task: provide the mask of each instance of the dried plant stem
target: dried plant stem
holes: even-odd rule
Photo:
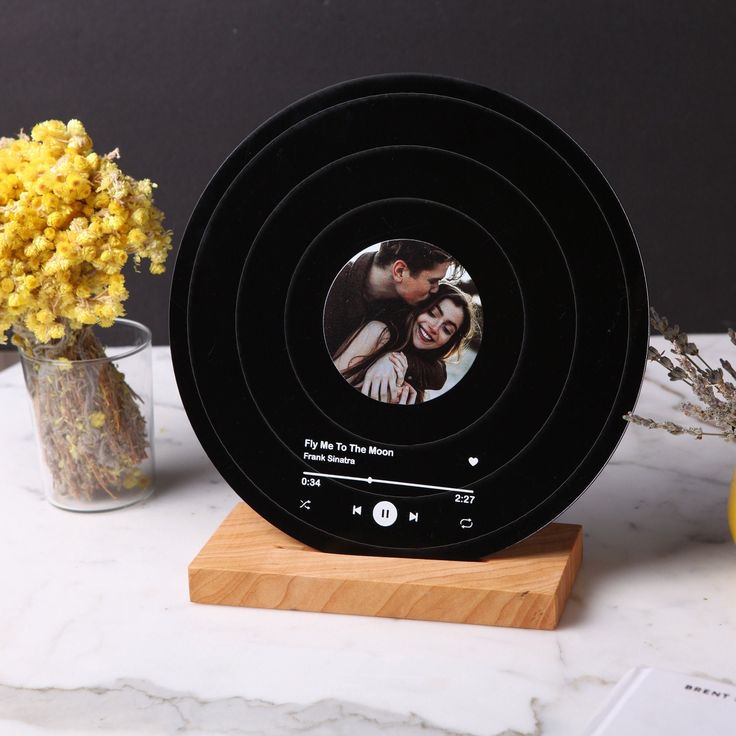
[[[662,429],[674,435],[689,434],[697,439],[701,439],[705,436],[716,436],[733,440],[732,433],[720,432],[705,432],[701,429],[697,427],[685,427],[669,421],[665,422],[659,422],[655,420],[628,413],[623,417],[631,423],[651,429]]]
[[[724,379],[724,371],[736,380],[736,371],[727,360],[720,359],[721,368],[713,369],[701,355],[696,344],[689,342],[687,334],[676,325],[670,325],[667,319],[651,309],[651,325],[673,345],[671,351],[675,361],[653,347],[649,348],[648,359],[661,365],[667,370],[670,381],[682,381],[688,385],[702,405],[686,402],[681,403],[681,409],[687,415],[718,428],[722,432],[706,432],[696,427],[684,427],[673,422],[661,422],[629,413],[624,416],[626,421],[654,429],[663,429],[673,434],[687,434],[699,439],[705,436],[716,436],[731,442],[736,442],[736,385]],[[736,344],[736,332],[729,330],[731,342]]]
[[[53,477],[54,490],[59,496],[92,501],[101,496],[116,499],[121,493],[146,486],[151,481],[136,467],[147,457],[148,441],[145,421],[136,402],[139,398],[128,386],[123,375],[112,362],[107,362],[103,346],[90,327],[68,332],[68,336],[53,345],[35,345],[26,338],[26,354],[38,360],[25,360],[26,379],[31,395],[45,461]]]

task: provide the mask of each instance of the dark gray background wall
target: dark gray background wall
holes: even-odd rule
[[[457,76],[500,89],[522,99],[552,118],[581,144],[608,177],[628,213],[641,246],[653,305],[695,333],[736,326],[734,208],[736,161],[736,5],[730,0],[648,0],[641,2],[494,0],[254,0],[250,1],[162,0],[143,2],[64,2],[56,0],[0,0],[0,134],[13,135],[45,118],[82,119],[101,153],[120,147],[122,168],[135,177],[149,177],[159,184],[157,200],[178,243],[196,199],[221,161],[261,121],[296,99],[329,84],[366,74],[411,71]],[[153,326],[156,342],[167,342],[167,304],[171,267],[166,277],[132,274],[128,314]]]

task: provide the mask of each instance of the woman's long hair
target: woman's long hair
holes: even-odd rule
[[[385,340],[384,344],[370,354],[363,356],[354,364],[341,372],[344,378],[353,385],[360,385],[368,369],[383,356],[391,352],[408,352],[419,356],[425,360],[445,361],[460,354],[473,337],[477,329],[477,323],[475,306],[470,297],[454,285],[447,283],[441,283],[437,292],[408,312],[402,312],[397,319],[387,319],[381,316],[380,321],[386,325],[383,332],[379,337],[378,342]],[[443,346],[432,350],[417,350],[412,344],[412,329],[419,315],[431,310],[443,299],[449,299],[463,310],[463,322]],[[333,356],[333,360],[337,360],[365,325],[361,325],[340,347]],[[421,386],[414,386],[418,393],[425,389]]]

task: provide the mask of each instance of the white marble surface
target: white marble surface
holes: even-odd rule
[[[649,665],[736,683],[736,547],[730,542],[725,516],[727,489],[736,447],[630,427],[610,464],[586,493],[560,520],[584,524],[585,560],[559,629],[549,632],[195,605],[188,601],[186,566],[237,500],[202,453],[182,409],[165,348],[155,350],[157,493],[144,504],[109,513],[86,515],[60,511],[44,502],[19,365],[0,373],[0,461],[4,508],[0,518],[0,734],[308,734],[432,736],[452,734],[576,736],[621,676],[632,666]],[[645,382],[639,412],[673,419],[678,396],[656,365]],[[698,336],[706,355],[734,354],[726,337]]]

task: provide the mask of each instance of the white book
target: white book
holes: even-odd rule
[[[736,733],[736,686],[702,678],[648,668],[639,668],[629,671],[616,686],[608,700],[584,732],[584,736],[728,736]]]

